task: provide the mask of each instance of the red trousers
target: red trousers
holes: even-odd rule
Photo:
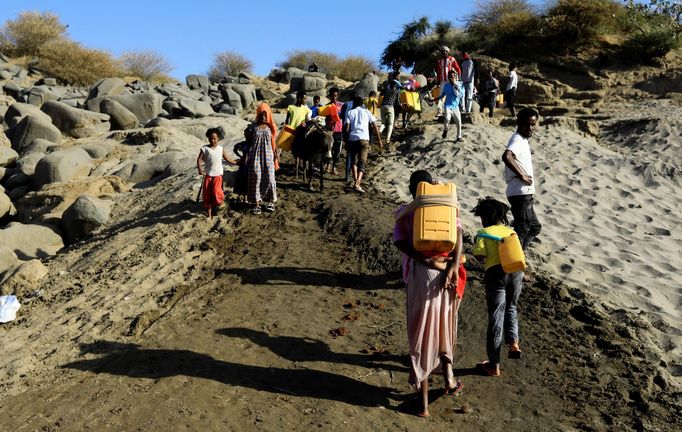
[[[206,175],[203,180],[203,206],[207,209],[220,205],[224,201],[223,183],[222,176],[217,176],[213,177]]]

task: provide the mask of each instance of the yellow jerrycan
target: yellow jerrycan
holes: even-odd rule
[[[502,267],[505,273],[513,273],[525,270],[526,268],[525,255],[521,246],[520,241],[516,233],[512,233],[506,237],[500,237],[485,233],[480,233],[476,236],[492,239],[498,242],[498,251]]]
[[[295,130],[289,126],[284,126],[280,131],[277,137],[276,142],[277,147],[283,150],[287,151],[291,151],[292,145],[294,141],[295,137]]]
[[[457,241],[457,208],[446,205],[430,205],[416,208],[414,212],[413,229],[413,246],[415,250],[427,256],[442,255],[453,250]],[[416,197],[425,196],[442,195],[453,196],[456,202],[456,186],[452,184],[433,184],[422,182],[417,185]]]

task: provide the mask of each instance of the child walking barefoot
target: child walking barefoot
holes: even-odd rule
[[[206,134],[209,144],[202,147],[197,158],[197,167],[199,175],[205,176],[202,183],[203,193],[203,205],[207,212],[207,217],[211,220],[213,208],[219,206],[223,203],[224,197],[222,176],[224,172],[222,162],[223,159],[232,165],[236,165],[238,161],[233,161],[225,155],[223,147],[218,145],[220,138],[220,131],[216,128],[209,128]],[[202,161],[205,169],[202,169]]]
[[[517,303],[522,287],[523,272],[505,273],[502,267],[498,249],[498,241],[487,238],[481,235],[490,235],[504,238],[515,232],[508,226],[507,214],[510,208],[506,204],[488,197],[479,201],[477,205],[473,210],[474,215],[480,217],[484,228],[478,231],[473,252],[478,260],[485,263],[484,286],[485,284],[488,315],[487,338],[487,350],[488,360],[478,364],[477,367],[481,373],[491,376],[499,376],[501,351],[503,340],[509,345],[508,358],[520,358],[519,337],[517,310]]]

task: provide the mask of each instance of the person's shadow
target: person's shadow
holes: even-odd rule
[[[231,337],[247,339],[260,346],[265,347],[275,354],[287,360],[299,362],[310,361],[319,361],[333,363],[340,363],[365,367],[404,372],[410,372],[405,364],[408,360],[407,355],[398,355],[387,353],[377,352],[373,354],[361,354],[339,353],[330,350],[329,346],[325,342],[315,339],[290,336],[272,336],[260,331],[244,328],[224,328],[216,331],[216,333]],[[399,363],[404,366],[399,366],[391,363]]]
[[[232,274],[240,277],[243,284],[262,285],[306,285],[340,287],[365,290],[378,289],[397,289],[403,287],[400,272],[390,272],[380,275],[334,272],[320,269],[289,267],[262,267],[253,269],[237,268],[225,268],[217,270],[217,274]]]
[[[359,406],[374,407],[378,406],[391,407],[389,397],[395,394],[394,390],[369,384],[341,375],[313,369],[287,369],[239,364],[215,359],[207,355],[186,350],[147,349],[134,344],[101,341],[91,344],[81,344],[81,352],[86,353],[99,353],[104,355],[95,359],[74,361],[61,366],[65,368],[130,377],[156,379],[181,375],[209,379],[225,384],[250,388],[261,391],[337,401]]]

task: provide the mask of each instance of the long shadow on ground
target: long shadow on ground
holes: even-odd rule
[[[399,366],[385,362],[395,362],[403,364],[408,360],[407,356],[399,355],[378,353],[373,355],[342,353],[333,352],[325,342],[311,338],[288,336],[272,336],[260,331],[244,328],[224,328],[216,331],[216,333],[231,337],[247,339],[260,346],[267,348],[275,354],[285,359],[298,362],[311,361],[320,361],[332,363],[339,363],[367,367],[372,367],[396,371],[409,372],[407,366]]]
[[[297,285],[330,286],[364,290],[381,289],[395,289],[403,287],[400,272],[392,272],[381,275],[372,275],[352,273],[334,272],[326,270],[291,267],[263,267],[254,269],[234,268],[218,269],[217,274],[231,274],[239,276],[243,284],[262,285]]]
[[[104,355],[96,359],[75,361],[61,366],[65,368],[136,378],[158,379],[175,376],[188,376],[208,379],[230,385],[250,388],[261,391],[337,401],[359,406],[375,407],[379,406],[390,407],[389,396],[393,396],[393,390],[364,383],[348,377],[328,372],[310,369],[287,369],[247,365],[218,360],[204,354],[186,350],[146,349],[134,344],[100,341],[95,343],[81,345],[81,351],[85,353],[99,353]]]

